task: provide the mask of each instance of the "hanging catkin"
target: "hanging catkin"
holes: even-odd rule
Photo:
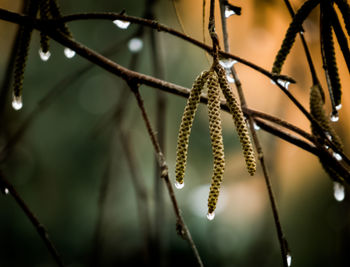
[[[58,0],[50,0],[50,12],[53,18],[58,18],[62,17],[61,10],[60,12],[60,7],[57,1]],[[72,35],[67,26],[65,23],[63,23],[59,25],[60,30],[66,35],[70,37],[72,37]]]
[[[45,20],[49,19],[49,10],[50,0],[41,0],[40,3],[40,18],[43,20]],[[49,50],[49,38],[45,33],[41,32],[40,35],[40,39],[41,49],[43,53],[47,53]]]
[[[209,195],[208,202],[208,214],[213,214],[218,200],[219,192],[221,183],[222,183],[225,165],[224,152],[221,121],[220,114],[220,89],[217,75],[213,70],[209,76],[207,84],[208,90],[208,104],[209,126],[211,142],[213,156],[214,160],[213,167],[213,173]]]
[[[333,111],[336,110],[336,106],[341,105],[341,87],[340,80],[336,63],[332,30],[330,18],[330,14],[328,14],[328,5],[321,4],[321,32],[320,30],[321,38],[321,51],[323,55],[322,60],[323,58],[323,63],[327,80],[328,87],[331,101],[332,105]]]
[[[32,31],[32,27],[25,25],[20,27],[18,48],[15,61],[14,72],[14,77],[13,94],[14,98],[20,99],[22,95],[24,75],[25,68],[28,55],[29,47]],[[37,1],[29,1],[27,12],[28,16],[35,17],[38,9],[38,5]]]
[[[350,7],[349,3],[345,0],[335,0],[335,2],[337,5],[339,9],[342,14],[342,15],[348,35],[350,35]]]
[[[323,104],[320,85],[316,84],[311,87],[310,96],[310,113],[319,124],[323,130],[328,136],[337,148],[338,150],[343,151],[343,147],[342,143],[340,139],[332,127],[328,118],[325,113],[323,108]],[[335,171],[329,166],[328,162],[320,158],[320,161],[324,169],[333,180],[338,182],[342,182],[343,178]],[[318,130],[311,123],[311,128],[313,135],[318,136]]]
[[[256,162],[253,148],[252,144],[247,127],[243,113],[238,102],[232,92],[229,84],[226,78],[226,74],[224,69],[219,65],[217,65],[216,70],[218,74],[220,86],[225,97],[227,101],[228,106],[233,117],[236,128],[239,138],[243,152],[244,157],[246,162],[247,169],[250,175],[254,175],[256,168]]]
[[[296,13],[288,29],[280,49],[276,57],[273,65],[272,72],[278,74],[280,73],[285,60],[291,49],[295,40],[297,33],[301,31],[301,27],[303,22],[307,17],[311,11],[321,0],[307,0]]]
[[[178,184],[183,184],[187,160],[187,155],[189,139],[190,134],[194,118],[200,99],[200,95],[208,76],[208,72],[206,71],[201,73],[201,75],[197,77],[193,85],[183,114],[178,136],[177,146],[176,167],[175,174],[176,172],[176,180]]]

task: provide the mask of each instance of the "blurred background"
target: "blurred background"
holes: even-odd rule
[[[1,165],[2,172],[15,187],[32,210],[47,228],[51,238],[68,266],[137,266],[195,266],[195,260],[188,244],[177,235],[175,217],[165,186],[157,183],[153,150],[134,97],[128,95],[123,81],[77,56],[69,59],[64,56],[64,47],[52,40],[50,49],[51,57],[46,63],[41,60],[38,53],[40,44],[38,31],[33,32],[24,82],[23,107],[19,112],[11,108],[11,92],[2,103],[0,146],[4,146],[29,118],[31,122]],[[227,113],[222,112],[226,162],[225,179],[223,183],[215,219],[209,222],[206,217],[207,201],[212,170],[212,160],[206,107],[200,104],[191,134],[185,187],[175,192],[184,217],[206,266],[282,266],[277,237],[266,188],[260,165],[254,178],[247,173],[232,119]],[[314,156],[263,131],[258,131],[261,140],[278,205],[282,225],[291,250],[292,266],[350,266],[348,257],[350,234],[349,197],[338,203],[333,196],[333,185]],[[163,75],[165,80],[190,88],[196,76],[211,66],[204,52],[196,47],[168,34],[155,32],[157,51],[161,61],[161,72],[155,73],[152,52],[152,31],[146,28],[140,36],[138,26],[132,24],[126,29],[121,29],[109,21],[75,21],[68,25],[76,40],[101,53],[108,52],[108,56],[119,64],[149,75]],[[242,7],[242,16],[230,16],[228,23],[231,52],[264,68],[270,70],[289,23],[290,16],[282,0],[254,1],[228,1]],[[31,266],[46,267],[55,265],[44,244],[27,218],[9,195],[0,195],[0,266]],[[309,132],[309,123],[284,94],[265,77],[242,64],[236,64],[236,69],[243,85],[249,107],[277,116]],[[157,98],[166,103],[165,122],[165,153],[173,183],[177,133],[186,100],[181,97],[159,92],[143,85],[140,90],[154,127],[157,120]],[[296,79],[297,84],[290,85],[289,90],[308,110],[308,98],[311,80],[299,36],[282,72]],[[128,15],[143,16],[146,6],[145,1],[135,0],[124,1],[60,0],[62,13],[106,11],[119,12],[125,9]],[[338,45],[336,51],[343,91],[343,107],[340,111],[340,119],[334,126],[344,142],[345,152],[349,153],[349,91],[350,77]],[[202,41],[202,0],[177,0],[176,5],[186,33]],[[326,88],[319,45],[319,10],[317,7],[304,24],[306,38],[323,87]],[[4,79],[17,28],[14,24],[0,21],[0,70]],[[168,0],[160,0],[155,3],[153,12],[160,22],[181,31],[172,3]],[[0,7],[13,11],[21,11],[22,1],[0,0]],[[122,116],[115,115],[120,102],[124,102]],[[296,10],[304,1],[295,0],[291,3]],[[143,198],[138,203],[136,190],[141,188]],[[221,38],[220,18],[217,11],[217,29]],[[134,175],[130,171],[130,157],[133,165]],[[329,97],[325,106],[330,113]]]

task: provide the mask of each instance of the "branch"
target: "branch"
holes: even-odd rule
[[[272,211],[276,229],[280,247],[281,252],[282,260],[284,267],[288,267],[287,258],[288,249],[288,245],[284,235],[280,221],[278,210],[274,194],[272,188],[270,179],[265,162],[263,151],[258,137],[256,131],[254,127],[254,121],[253,117],[248,115],[247,117],[254,143],[263,172],[264,177],[267,189]],[[222,25],[222,29],[224,38],[224,42],[225,50],[229,52],[229,47],[227,29],[225,13],[225,1],[220,0],[220,6]],[[230,71],[232,73],[239,96],[242,107],[247,107],[247,105],[241,82],[240,81],[234,66],[232,66]]]
[[[93,13],[82,13],[65,16],[61,18],[44,21],[36,19],[0,8],[0,19],[18,24],[25,25],[31,24],[32,27],[40,31],[43,31],[54,39],[50,34],[56,31],[58,27],[56,26],[62,24],[62,22],[67,22],[79,20],[117,20],[117,19],[141,25],[155,29],[155,30],[165,32],[180,38],[188,42],[193,44],[209,53],[212,53],[212,47],[205,44],[191,37],[155,21],[146,19],[109,12]],[[274,77],[277,79],[279,78],[290,81],[292,83],[296,83],[293,79],[284,75],[276,75],[271,73],[263,68],[258,66],[253,63],[232,54],[221,51],[219,51],[219,56],[226,58],[231,58],[257,71],[270,78],[270,79]]]
[[[161,149],[156,136],[153,130],[149,119],[144,106],[143,101],[140,94],[138,89],[138,85],[131,81],[129,84],[130,88],[133,92],[136,98],[139,107],[149,135],[154,149],[157,156],[158,160],[159,167],[161,171],[161,178],[163,178],[166,184],[177,219],[177,228],[178,232],[181,236],[187,240],[197,260],[198,266],[204,266],[201,259],[195,244],[194,243],[191,235],[187,226],[184,221],[173,190],[169,177],[168,167]]]
[[[20,196],[17,192],[12,184],[4,177],[2,172],[0,172],[0,188],[4,190],[6,194],[10,194],[15,200],[32,224],[37,231],[41,239],[44,241],[45,245],[54,259],[58,266],[63,267],[65,266],[63,262],[63,260],[56,249],[52,241],[50,240],[49,235],[44,225],[40,223],[36,216],[33,213],[29,208],[25,202]]]

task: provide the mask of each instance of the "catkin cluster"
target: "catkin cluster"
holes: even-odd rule
[[[280,74],[283,65],[295,41],[296,36],[299,32],[302,33],[302,24],[317,5],[320,5],[320,42],[323,65],[327,83],[330,98],[332,106],[332,116],[338,116],[338,111],[341,107],[341,97],[342,93],[341,89],[341,85],[336,62],[332,29],[334,29],[337,37],[337,41],[342,51],[348,51],[347,37],[342,28],[337,14],[333,4],[337,5],[339,10],[342,15],[347,33],[350,34],[350,6],[346,0],[335,0],[331,1],[315,0],[306,0],[293,17],[293,19],[289,26],[284,39],[275,59],[272,69],[272,73],[276,74]],[[313,79],[314,83],[317,83],[317,77],[313,73]],[[346,60],[348,69],[350,72],[350,64],[348,60]],[[347,58],[346,53],[342,52],[345,59]]]
[[[310,97],[310,113],[319,124],[324,132],[326,133],[328,137],[334,144],[338,150],[343,151],[343,146],[341,141],[335,131],[332,127],[328,118],[325,113],[323,106],[323,101],[321,93],[322,90],[319,84],[311,86]],[[343,178],[335,171],[334,171],[324,159],[319,159],[324,169],[328,174],[330,178],[337,182],[342,182]],[[311,123],[311,128],[313,135],[318,136],[318,132],[316,128]],[[323,143],[319,142],[321,144]]]
[[[32,32],[33,28],[27,25],[23,25],[20,29],[19,34],[19,40],[14,69],[14,86],[13,93],[15,98],[20,98],[22,94],[24,74]],[[58,18],[62,16],[60,10],[59,6],[56,0],[30,0],[27,7],[26,14],[31,17],[36,17],[39,11],[40,17],[43,21],[51,18]],[[40,38],[41,49],[43,53],[47,53],[49,50],[49,37],[44,33],[40,33],[41,39]],[[66,25],[63,23],[58,26],[61,31],[65,34],[71,37],[71,34],[68,29]]]
[[[208,200],[208,214],[212,214],[215,210],[223,177],[225,166],[224,152],[220,111],[220,92],[222,91],[226,99],[234,120],[241,144],[248,171],[252,176],[255,172],[256,168],[255,158],[250,138],[244,116],[239,104],[232,92],[228,83],[224,69],[219,64],[214,64],[210,71],[204,72],[195,80],[183,114],[178,136],[176,164],[176,180],[177,184],[183,185],[186,166],[188,146],[189,138],[193,121],[200,99],[201,92],[205,86],[208,90],[208,105],[209,127],[212,150],[214,160],[213,165],[213,172],[210,190]]]

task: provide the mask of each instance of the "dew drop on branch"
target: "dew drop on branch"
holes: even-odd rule
[[[331,118],[329,119],[333,122],[337,122],[339,120],[339,116],[338,113],[331,113]]]
[[[225,6],[225,18],[229,18],[231,16],[236,14],[236,13],[233,9],[228,6]]]
[[[292,262],[292,257],[290,253],[288,252],[286,257],[287,259],[287,263],[288,267],[290,267]]]
[[[229,58],[223,58],[219,60],[220,65],[224,68],[227,69],[231,69],[232,66],[237,63],[237,61]]]
[[[286,80],[280,79],[277,80],[277,81],[279,85],[283,86],[287,91],[289,88],[290,82]],[[276,83],[273,79],[269,80],[271,81],[271,84],[276,84]]]
[[[260,130],[260,126],[258,126],[254,121],[254,125],[253,123],[254,127],[254,128],[256,131]]]
[[[14,110],[19,110],[23,107],[22,96],[16,96],[14,95],[13,97],[12,106]]]
[[[213,213],[208,213],[207,215],[207,219],[211,221],[212,220],[215,218],[215,212],[211,212]]]
[[[331,141],[332,141],[332,137],[330,133],[329,132],[325,132],[326,137]]]
[[[64,50],[64,52],[65,56],[69,59],[73,58],[76,54],[77,53],[73,50],[70,50],[72,49],[66,47]]]
[[[335,152],[333,152],[333,156],[337,161],[341,161],[342,160],[342,156],[339,154]]]
[[[143,46],[143,41],[139,38],[136,37],[129,40],[131,41],[128,42],[128,46],[129,50],[133,53],[136,53],[142,50]]]
[[[182,189],[183,188],[185,184],[183,183],[179,183],[177,180],[175,183],[175,187],[178,189]]]
[[[334,194],[334,198],[338,201],[340,202],[344,200],[345,196],[345,189],[343,185],[337,182],[334,182],[333,186]]]
[[[119,20],[114,20],[113,22],[118,28],[123,29],[127,29],[129,27],[130,23],[131,22]]]
[[[7,195],[9,194],[9,189],[7,188],[4,189],[4,194]]]
[[[342,104],[340,104],[336,106],[336,110],[338,111],[342,108]]]
[[[50,51],[44,52],[43,51],[40,47],[39,51],[39,55],[42,61],[47,62],[51,55]]]

